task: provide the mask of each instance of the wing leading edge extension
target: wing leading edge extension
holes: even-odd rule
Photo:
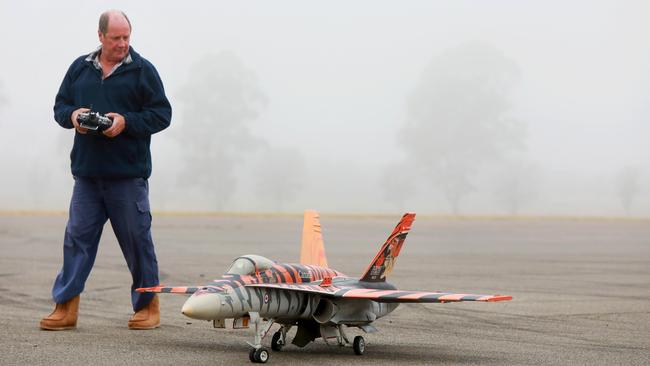
[[[245,287],[270,288],[281,289],[283,290],[304,292],[323,295],[335,298],[367,299],[379,302],[394,303],[437,303],[471,301],[491,302],[511,300],[512,296],[500,295],[466,294],[456,293],[412,291],[368,289],[362,288],[340,288],[333,285],[324,287],[317,284],[250,284]]]
[[[142,293],[144,292],[159,293],[165,293],[186,294],[192,294],[202,287],[191,286],[193,287],[185,286],[170,287],[162,286],[156,286],[152,287],[144,288],[139,288],[134,291]]]

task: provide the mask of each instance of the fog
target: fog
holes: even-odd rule
[[[299,212],[308,207],[331,213],[400,213],[405,210],[431,215],[533,215],[650,217],[650,4],[645,1],[245,1],[176,2],[166,1],[70,1],[64,2],[0,0],[1,70],[0,74],[0,164],[2,180],[0,211],[67,211],[73,182],[69,168],[73,131],[60,128],[52,114],[55,94],[71,61],[97,48],[97,23],[100,12],[113,8],[125,10],[133,26],[131,45],[158,68],[174,111],[171,127],[152,137],[153,174],[150,180],[152,208],[156,211],[183,212]]]

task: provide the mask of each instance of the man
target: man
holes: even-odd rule
[[[71,156],[71,169],[75,181],[64,239],[64,258],[62,268],[53,285],[52,294],[56,306],[54,312],[40,321],[40,328],[48,330],[64,330],[76,327],[80,294],[94,263],[103,227],[109,218],[132,276],[131,300],[135,313],[128,322],[129,329],[152,329],[160,326],[159,300],[155,295],[135,293],[136,288],[158,285],[158,267],[150,230],[151,218],[148,194],[148,178],[152,170],[150,150],[151,135],[168,127],[171,120],[171,106],[165,95],[161,80],[154,66],[129,47],[131,25],[126,15],[119,11],[107,11],[100,16],[98,34],[101,45],[94,53],[77,58],[68,69],[55,100],[54,113],[55,119],[62,127],[76,130]],[[92,110],[113,118],[112,126],[101,133],[94,133],[80,126],[77,120],[78,114]]]

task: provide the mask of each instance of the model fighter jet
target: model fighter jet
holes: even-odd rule
[[[391,272],[415,217],[415,213],[405,213],[402,218],[360,278],[352,278],[327,266],[318,213],[307,210],[304,219],[300,264],[290,264],[278,263],[258,255],[246,255],[236,258],[223,276],[204,286],[186,287],[172,287],[160,286],[136,289],[141,292],[192,294],[182,307],[182,314],[195,319],[212,320],[215,327],[224,328],[226,319],[233,319],[233,328],[248,328],[249,321],[254,324],[255,335],[249,355],[251,362],[266,363],[270,353],[261,343],[275,322],[281,326],[272,336],[271,349],[279,352],[287,343],[287,332],[296,325],[298,330],[291,343],[301,348],[321,336],[327,343],[333,342],[341,346],[349,345],[350,341],[344,330],[344,326],[359,328],[365,332],[375,332],[373,322],[395,310],[400,303],[440,303],[464,301],[479,301],[488,302],[511,300],[512,296],[464,294],[399,290],[385,280]],[[363,336],[356,336],[352,343],[355,354],[360,355],[366,350]]]

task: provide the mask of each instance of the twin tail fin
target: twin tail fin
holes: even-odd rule
[[[385,282],[387,277],[392,271],[396,260],[407,235],[415,218],[415,213],[405,213],[402,218],[374,258],[365,272],[361,277],[359,281],[370,282]]]

